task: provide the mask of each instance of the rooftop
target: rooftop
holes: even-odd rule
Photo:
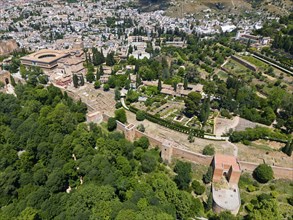
[[[46,49],[44,49],[39,51],[28,55],[21,58],[23,60],[33,61],[38,62],[36,61],[50,63],[65,57],[69,55],[68,53],[62,51]]]
[[[236,159],[236,157],[228,155],[216,154],[214,157],[214,159],[215,167],[224,168],[226,166],[230,166],[228,167],[232,166],[233,170],[236,171],[240,171],[240,167]]]
[[[231,186],[228,188],[217,188],[217,190],[214,186],[212,187],[213,199],[216,204],[222,208],[230,211],[237,210],[240,205],[241,202],[240,197],[239,190],[236,184],[235,186]]]

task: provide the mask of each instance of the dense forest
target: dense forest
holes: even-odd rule
[[[177,176],[177,184],[172,180],[169,170],[162,164],[157,149],[147,150],[148,146],[145,142],[136,141],[135,144],[127,141],[121,133],[115,132],[110,132],[95,125],[83,123],[85,119],[86,107],[82,102],[75,103],[65,94],[53,86],[43,87],[17,84],[16,89],[17,97],[0,93],[0,207],[0,219],[159,219],[183,219],[204,213],[202,201],[194,198],[188,191],[179,190],[177,185],[183,183]]]

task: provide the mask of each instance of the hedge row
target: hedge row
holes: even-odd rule
[[[146,112],[145,114],[145,118],[150,121],[171,129],[183,133],[188,134],[192,134],[197,137],[203,138],[204,136],[204,131],[199,129],[195,129],[186,127],[178,123],[174,122],[170,122],[155,116],[150,114]],[[139,109],[136,108],[132,106],[130,106],[129,109],[131,112],[136,113]]]
[[[260,57],[270,62],[280,66],[287,70],[291,72],[290,66],[283,63],[277,62],[277,61],[267,57],[267,56],[261,54],[250,50],[249,52],[254,54],[255,55]]]
[[[248,128],[244,131],[234,131],[230,136],[230,141],[233,142],[238,142],[248,140],[248,141],[252,141],[260,139],[264,139],[277,141],[279,142],[286,143],[288,140],[288,136],[279,132],[275,131],[272,131],[271,129],[263,127],[256,127],[254,128]]]

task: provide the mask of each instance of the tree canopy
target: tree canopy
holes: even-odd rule
[[[134,144],[126,140],[120,132],[109,132],[92,123],[85,125],[86,106],[80,102],[75,102],[57,88],[52,86],[44,87],[18,84],[15,89],[17,97],[0,93],[0,202],[1,208],[0,219],[142,219],[186,219],[203,213],[202,203],[187,192],[181,191],[173,180],[169,172],[161,162],[159,153],[156,149],[148,150],[149,141],[142,138]],[[188,171],[186,183],[190,183],[190,165],[178,166],[175,171],[184,176]],[[110,118],[109,122],[116,119]]]

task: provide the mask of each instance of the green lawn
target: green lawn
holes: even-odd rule
[[[258,144],[252,143],[251,142],[250,147],[263,150],[268,151],[274,151],[274,149],[273,149],[267,145],[265,144]]]
[[[219,71],[218,73],[218,77],[222,79],[224,79],[228,78],[228,73],[227,73],[223,71]]]
[[[243,56],[240,58],[242,58],[247,61],[256,66],[261,68],[265,69],[269,66],[267,64],[251,56]]]
[[[250,70],[244,66],[237,62],[233,60],[229,60],[229,61],[224,67],[227,69],[236,76],[247,75],[247,74]]]

